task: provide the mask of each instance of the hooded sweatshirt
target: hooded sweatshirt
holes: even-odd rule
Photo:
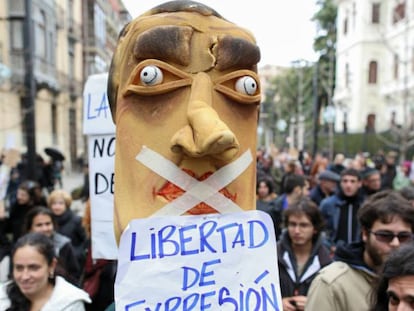
[[[42,308],[40,311],[85,311],[84,303],[90,303],[91,299],[87,293],[81,289],[71,284],[61,277],[57,276],[55,285],[51,296],[46,304]],[[7,296],[7,283],[0,287],[0,310],[6,310],[10,305],[10,301]]]

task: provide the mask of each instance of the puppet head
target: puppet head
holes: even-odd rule
[[[171,1],[156,7],[133,20],[122,30],[110,69],[108,87],[108,96],[116,128],[115,185],[115,231],[117,239],[130,220],[157,215],[172,215],[201,214],[233,211],[238,207],[244,210],[255,209],[255,168],[256,132],[260,99],[260,84],[257,72],[257,64],[260,59],[260,52],[251,33],[226,20],[208,6],[192,1]]]

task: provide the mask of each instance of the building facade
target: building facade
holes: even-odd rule
[[[49,160],[43,149],[47,147],[54,147],[62,151],[66,156],[65,165],[66,169],[72,169],[79,157],[86,156],[85,142],[82,132],[83,99],[82,95],[84,82],[90,74],[106,72],[109,67],[110,61],[119,32],[130,17],[120,0],[0,0],[0,21],[3,30],[0,35],[0,146],[5,147],[13,145],[23,153],[27,152],[30,141],[30,136],[34,135],[36,152],[46,160]],[[33,126],[30,131],[30,118],[33,118]],[[27,104],[28,97],[32,100],[32,104]],[[27,21],[31,27],[25,29]],[[2,76],[1,68],[6,68]]]
[[[334,96],[334,102],[336,109],[336,124],[338,129],[345,121],[350,132],[379,132],[387,130],[393,126],[404,127],[411,127],[414,105],[413,100],[414,92],[414,0],[371,0],[367,1],[349,0],[337,0],[338,9],[337,24],[336,84]]]

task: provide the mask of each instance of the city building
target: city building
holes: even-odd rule
[[[336,108],[336,128],[340,129],[344,121],[350,132],[381,132],[389,129],[393,126],[407,128],[412,127],[413,113],[413,108],[414,64],[414,0],[372,0],[368,1],[348,0],[335,0],[338,6],[337,25],[336,86],[333,100]]]
[[[5,0],[0,2],[0,23],[3,30],[0,35],[0,146],[4,148],[13,145],[25,154],[30,149],[32,137],[35,144],[35,151],[47,161],[48,157],[43,150],[47,147],[58,148],[66,156],[65,167],[69,170],[75,166],[79,157],[86,157],[85,141],[82,132],[83,96],[83,85],[89,74],[102,73],[108,70],[119,32],[130,18],[121,0]]]

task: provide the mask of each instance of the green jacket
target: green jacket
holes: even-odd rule
[[[376,279],[376,275],[365,269],[361,269],[352,267],[346,263],[338,261],[329,265],[321,270],[318,275],[313,281],[309,289],[305,311],[368,311],[370,306],[370,295],[373,283]]]

